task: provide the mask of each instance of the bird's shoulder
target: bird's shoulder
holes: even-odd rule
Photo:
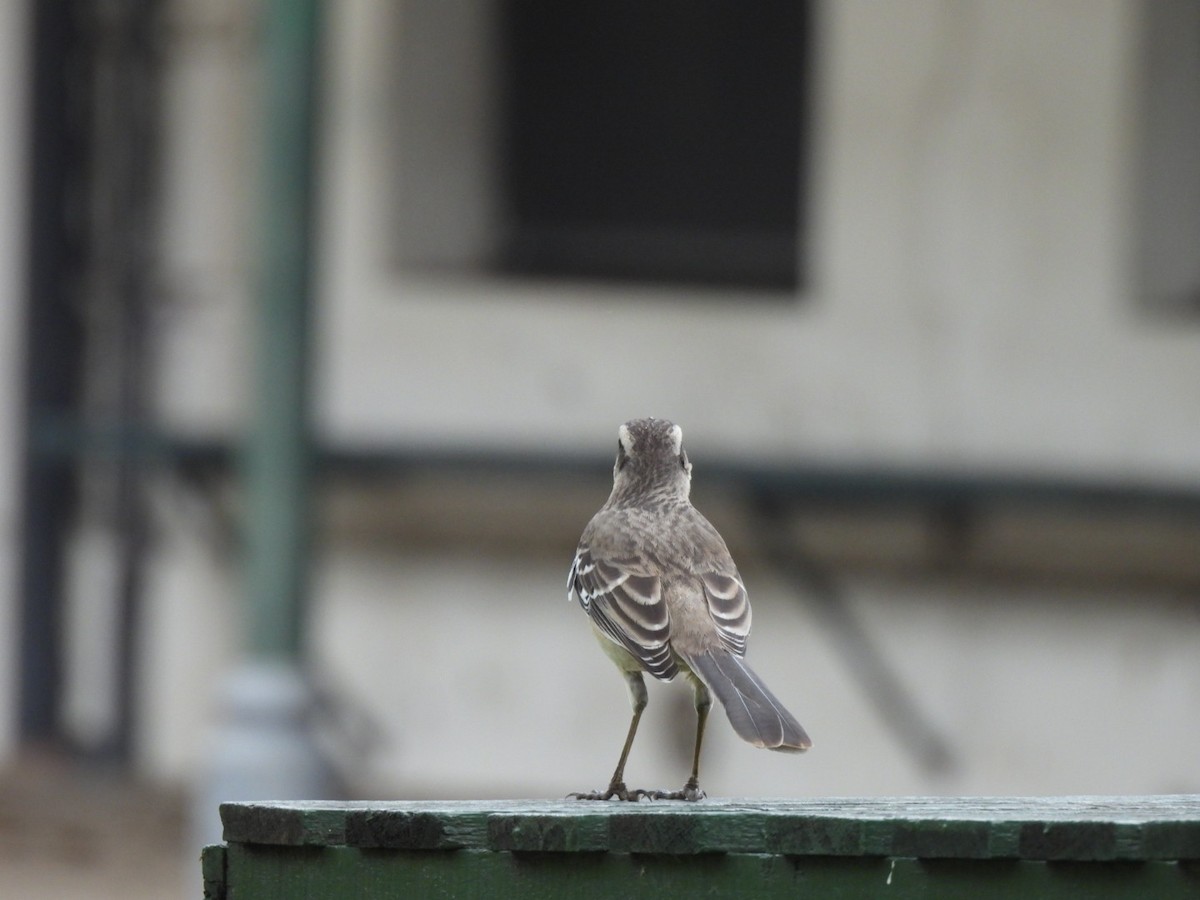
[[[689,503],[659,508],[648,509],[632,506],[601,508],[586,526],[579,545],[587,548],[592,558],[608,562],[634,574],[657,575],[683,574],[700,575],[710,573],[737,576],[737,568],[721,535],[703,514]]]

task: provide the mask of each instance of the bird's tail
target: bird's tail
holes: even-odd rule
[[[740,737],[757,747],[787,752],[799,752],[809,749],[811,742],[802,726],[785,708],[744,660],[723,649],[686,656],[686,661],[690,668],[720,700],[734,729]]]

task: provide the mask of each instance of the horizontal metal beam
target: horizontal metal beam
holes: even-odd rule
[[[697,465],[706,480],[781,501],[872,506],[1049,505],[1200,516],[1200,485],[1141,479],[976,469],[950,469],[863,463],[839,464],[813,460],[767,461],[708,457]],[[609,456],[583,452],[531,450],[509,447],[416,444],[379,447],[322,446],[314,450],[314,464],[319,474],[343,476],[405,475],[417,472],[473,473],[530,477],[606,477],[612,465]],[[164,432],[119,425],[87,426],[67,419],[44,417],[36,423],[31,440],[35,450],[49,458],[96,454],[131,454],[147,464],[222,469],[233,467],[236,453],[231,442],[177,436]]]

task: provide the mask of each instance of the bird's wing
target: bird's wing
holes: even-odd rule
[[[751,608],[743,581],[723,539],[714,527],[699,511],[693,508],[678,529],[679,534],[684,535],[691,549],[691,573],[700,579],[707,609],[721,642],[730,652],[739,657],[744,655],[751,626]]]
[[[739,573],[735,569],[725,572],[707,572],[700,575],[707,607],[722,644],[732,653],[739,657],[744,655],[751,622],[751,610],[746,590]]]
[[[592,620],[603,633],[631,653],[652,676],[669,681],[678,671],[669,643],[670,620],[659,577],[647,572],[632,559],[603,558],[594,554],[586,542],[579,544],[568,580],[569,596],[574,595]]]

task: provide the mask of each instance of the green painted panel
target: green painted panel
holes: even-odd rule
[[[572,898],[773,897],[1008,898],[1200,898],[1200,796],[1095,798],[904,798],[627,803],[564,801],[337,803],[237,803],[221,805],[227,846],[206,848],[202,861],[206,899],[213,900],[303,900],[307,898]]]
[[[1174,863],[1052,863],[1011,860],[921,860],[868,857],[794,857],[745,853],[676,855],[603,853],[514,853],[473,850],[451,851],[367,850],[345,847],[254,847],[230,846],[227,873],[231,899],[242,900],[326,900],[345,897],[360,900],[395,900],[399,898],[482,898],[519,897],[531,900],[571,897],[575,900],[616,897],[653,900],[688,897],[735,898],[926,898],[1070,898],[1193,898],[1200,892],[1200,872]]]
[[[227,855],[226,847],[222,845],[213,845],[203,848],[201,855],[201,865],[204,900],[226,900],[226,889],[227,871],[226,867]]]

